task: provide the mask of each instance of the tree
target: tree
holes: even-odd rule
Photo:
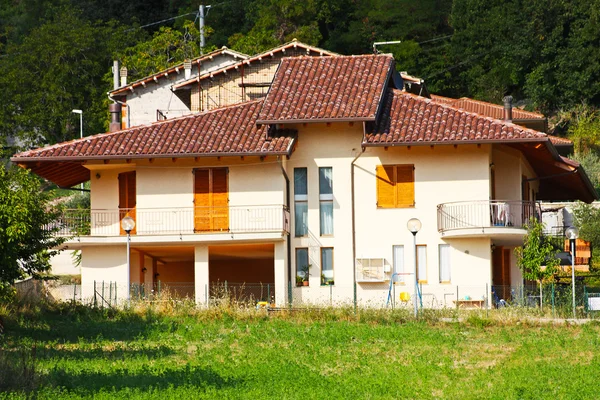
[[[591,204],[582,203],[580,202],[574,207],[573,212],[575,219],[575,223],[579,230],[579,237],[583,240],[590,242],[592,250],[592,268],[597,270],[600,266],[600,209]]]
[[[8,168],[0,164],[0,283],[11,284],[16,280],[27,276],[38,277],[50,269],[50,257],[58,253],[57,247],[66,240],[55,236],[58,226],[52,227],[58,216],[58,211],[50,203],[51,193],[41,191],[40,181],[28,171],[15,166]]]
[[[543,299],[542,284],[550,278],[557,272],[560,261],[556,256],[557,251],[550,242],[545,240],[543,232],[544,226],[536,218],[531,218],[527,225],[527,233],[524,238],[524,245],[515,249],[515,254],[517,258],[517,264],[522,272],[524,279],[538,282],[540,287],[540,308],[542,308]]]

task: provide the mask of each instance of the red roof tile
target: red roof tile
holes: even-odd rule
[[[61,161],[70,161],[91,159],[136,158],[183,157],[208,156],[290,154],[294,139],[288,130],[268,138],[267,127],[257,127],[256,119],[263,100],[258,100],[222,108],[203,113],[159,122],[112,133],[105,133],[20,153],[10,159],[15,163],[36,160]]]
[[[480,115],[438,103],[434,101],[395,89],[389,89],[386,96],[381,116],[376,123],[367,129],[364,145],[413,144],[424,143],[428,144],[466,142],[476,143],[501,141],[506,142],[515,141],[519,142],[528,141],[548,141],[547,135],[542,133],[507,122]]]
[[[346,121],[372,121],[376,119],[389,77],[394,68],[394,58],[389,55],[363,55],[361,56],[308,57],[284,58],[279,67],[258,118],[258,123],[272,124],[276,123]]]
[[[466,111],[472,112],[493,118],[502,119],[504,115],[504,106],[464,97],[456,99],[435,95],[431,95],[431,99],[439,103],[446,104],[456,108],[460,108]],[[513,119],[517,120],[520,119],[545,119],[545,115],[520,109],[513,107],[512,111]]]
[[[548,137],[552,143],[556,146],[572,146],[573,144],[573,142],[572,141],[568,139],[550,135],[548,135]]]

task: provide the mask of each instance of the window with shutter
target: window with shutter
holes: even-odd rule
[[[377,207],[382,208],[399,208],[414,207],[415,203],[414,198],[414,165],[378,165],[376,168],[377,194]]]
[[[229,229],[228,183],[228,173],[227,168],[214,168],[212,169],[196,169],[194,179],[194,228],[196,232],[219,231],[225,231]]]
[[[120,220],[127,216],[132,217],[137,223],[136,216],[136,174],[135,170],[130,172],[122,173],[118,174],[119,190],[119,216]],[[120,226],[120,234],[125,235],[126,233]],[[130,233],[132,234],[136,234],[136,226]]]

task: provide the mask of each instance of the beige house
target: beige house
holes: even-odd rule
[[[214,294],[213,289],[224,284],[263,285],[258,298],[273,297],[277,307],[292,302],[375,305],[385,305],[390,296],[418,299],[426,306],[439,307],[489,300],[493,284],[501,290],[523,282],[515,262],[513,249],[521,244],[528,218],[542,218],[537,200],[596,200],[595,192],[580,164],[560,156],[546,134],[435,102],[394,87],[395,62],[390,55],[283,58],[266,97],[187,116],[130,129],[98,135],[17,154],[11,160],[64,187],[91,180],[91,210],[69,210],[59,222],[63,234],[72,235],[68,248],[82,250],[82,286],[101,280],[116,282],[123,287],[133,284],[166,285],[204,305]],[[127,215],[137,222],[131,234],[129,268],[127,263],[126,236],[119,223]],[[406,228],[410,218],[418,218],[423,226],[415,236]],[[119,289],[119,299],[131,292]],[[415,278],[420,288],[415,294]]]

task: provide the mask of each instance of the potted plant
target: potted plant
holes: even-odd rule
[[[302,276],[296,276],[296,282],[297,286],[303,286],[303,282],[304,280]]]
[[[299,272],[301,272],[303,276],[303,286],[309,286],[309,284],[310,268],[313,266],[310,264],[306,265],[299,268]]]

